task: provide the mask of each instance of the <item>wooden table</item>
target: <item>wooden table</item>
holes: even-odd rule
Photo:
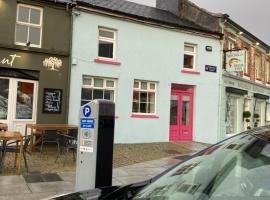
[[[18,166],[18,174],[20,175],[22,171],[21,168],[21,164],[23,156],[23,137],[21,133],[19,132],[14,132],[6,131],[4,132],[0,132],[0,140],[3,140],[3,147],[4,149],[8,141],[13,140],[17,141],[16,146],[17,149],[18,147],[18,142],[20,145],[19,162],[17,168]],[[14,165],[16,168],[17,160],[17,153],[15,153],[15,158]]]
[[[8,126],[7,128],[7,124],[3,123],[0,123],[0,131],[7,131]]]
[[[31,134],[32,136],[30,142],[30,155],[32,155],[33,147],[34,146],[33,139],[33,135],[34,131],[40,131],[42,133],[46,130],[51,130],[64,131],[68,131],[70,129],[78,129],[78,126],[69,124],[26,124],[25,129],[25,135],[27,135],[27,130],[29,129],[31,130]]]

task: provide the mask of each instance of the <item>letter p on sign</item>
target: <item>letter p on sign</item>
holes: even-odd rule
[[[86,105],[83,109],[83,113],[85,117],[89,117],[91,114],[91,110],[90,106],[87,105],[87,107]]]

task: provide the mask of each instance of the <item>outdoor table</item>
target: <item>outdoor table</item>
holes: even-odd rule
[[[3,123],[0,123],[0,131],[7,131],[7,124]]]
[[[7,131],[3,132],[0,132],[0,140],[3,140],[3,148],[5,148],[7,144],[7,142],[11,140],[15,140],[16,142],[16,148],[18,148],[19,143],[20,145],[19,162],[17,167],[18,169],[18,174],[20,175],[22,170],[21,169],[21,164],[23,156],[23,137],[21,133],[20,132],[16,132]],[[17,163],[17,153],[15,153],[15,158],[14,167],[16,167]]]
[[[64,131],[68,131],[70,129],[78,129],[78,126],[69,124],[26,124],[25,129],[25,135],[27,135],[27,133],[28,127],[31,131],[31,135],[32,135],[30,142],[30,155],[32,155],[33,147],[34,145],[33,140],[33,136],[34,130],[39,131],[42,133],[46,130],[51,130]]]

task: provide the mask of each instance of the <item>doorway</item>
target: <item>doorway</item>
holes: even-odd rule
[[[18,131],[24,134],[25,128],[25,124],[30,123],[36,123],[37,98],[38,92],[38,82],[36,81],[4,77],[0,77],[0,123],[7,123],[9,131]]]
[[[170,117],[170,141],[192,141],[193,137],[193,132],[192,134],[193,128],[193,88],[191,91],[173,90],[172,91],[171,96]]]

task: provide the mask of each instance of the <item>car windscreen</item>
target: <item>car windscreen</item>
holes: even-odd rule
[[[187,161],[180,164],[140,191],[133,199],[138,200],[223,200],[262,199],[266,197],[270,200],[270,144],[263,140],[259,139],[255,136],[243,133],[213,146]]]

